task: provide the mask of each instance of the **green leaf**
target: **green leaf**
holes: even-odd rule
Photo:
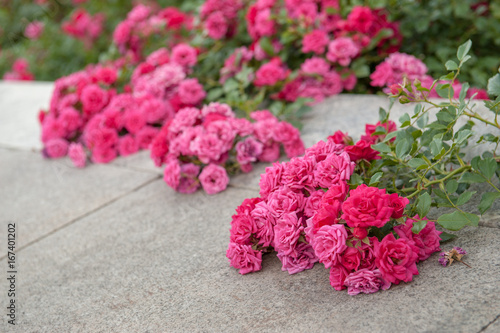
[[[424,219],[417,221],[415,221],[413,222],[412,231],[414,234],[418,234],[420,231],[424,229],[428,222],[428,220],[422,220]]]
[[[355,185],[355,186],[363,184],[363,180],[361,176],[359,174],[355,173],[353,173],[350,178],[349,184],[350,183],[351,185]]]
[[[478,174],[470,172],[464,172],[461,177],[458,181],[460,183],[470,183],[468,184],[477,183],[482,183],[486,181],[486,179],[482,176]]]
[[[221,97],[223,93],[223,89],[221,88],[214,88],[209,91],[207,95],[207,100],[211,101],[215,101]]]
[[[380,143],[370,146],[375,150],[379,152],[386,153],[390,153],[391,151],[390,147],[387,144],[383,143]]]
[[[421,158],[414,158],[409,161],[408,160],[408,165],[413,168],[418,170],[423,169],[427,167],[427,164],[425,160]]]
[[[469,90],[469,86],[470,87],[468,82],[464,82],[462,85],[459,96],[459,100],[462,101],[464,101],[468,90]]]
[[[396,131],[392,132],[391,132],[387,134],[383,141],[383,142],[387,142],[394,138],[395,137],[396,137],[398,132]]]
[[[442,98],[448,98],[449,90],[451,88],[449,84],[438,84],[438,85],[435,90],[436,90],[437,94]]]
[[[445,214],[439,217],[437,221],[441,226],[449,230],[456,231],[460,230],[467,225],[473,226],[477,226],[479,221],[479,216],[473,214],[456,211],[452,212],[454,213]]]
[[[228,93],[237,89],[238,89],[239,85],[239,83],[235,80],[231,78],[224,83],[223,88],[224,92]]]
[[[379,108],[379,118],[380,122],[382,122],[386,120],[388,115],[386,111],[382,108]]]
[[[442,140],[438,139],[439,138],[434,138],[430,145],[431,154],[436,157],[439,153],[440,154],[442,147]]]
[[[480,160],[478,163],[479,171],[489,180],[494,174],[496,170],[497,166],[497,165],[496,161],[492,158],[487,158],[489,159]]]
[[[410,125],[411,124],[411,120],[409,115],[406,112],[404,115],[399,118],[399,120],[401,123],[400,127],[402,128]]]
[[[425,192],[418,197],[417,208],[417,212],[420,217],[425,217],[428,213],[430,209],[431,203],[431,197],[429,193]]]
[[[457,52],[457,56],[458,60],[462,62],[464,58],[470,50],[472,44],[471,40],[469,40],[464,43],[465,44],[460,45]]]
[[[268,37],[262,37],[259,42],[260,45],[267,55],[272,56],[275,54],[273,45]]]
[[[378,172],[374,174],[371,178],[369,182],[370,187],[371,186],[375,184],[379,181],[383,174],[383,172]]]
[[[478,208],[482,216],[491,206],[496,199],[500,198],[500,192],[487,192],[483,194],[479,205]]]
[[[469,201],[471,199],[472,195],[476,193],[476,191],[465,191],[467,192],[463,192],[459,197],[456,204],[458,206],[462,205]]]
[[[458,69],[458,64],[455,62],[451,60],[448,60],[445,64],[446,69],[449,71],[453,71]]]
[[[491,77],[488,81],[487,90],[488,94],[496,96],[500,96],[500,74],[496,74],[495,76]]]
[[[463,143],[464,141],[472,135],[472,131],[468,129],[462,129],[464,130],[460,130],[457,134],[456,143],[459,144]]]
[[[395,153],[396,151],[396,155],[398,158],[402,158],[408,151],[410,147],[410,145],[407,139],[405,138],[403,139],[397,143]]]
[[[428,120],[429,118],[428,113],[424,113],[417,121],[417,125],[418,127],[423,129],[424,128],[427,126]]]
[[[452,179],[446,183],[446,191],[450,194],[455,193],[458,188],[458,182],[456,180]]]
[[[457,237],[456,235],[445,232],[442,232],[440,235],[441,240],[440,243],[444,243],[444,242],[448,241]]]

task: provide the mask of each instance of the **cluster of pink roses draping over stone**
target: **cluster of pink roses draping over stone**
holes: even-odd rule
[[[169,186],[182,193],[191,193],[195,191],[201,186],[209,194],[214,194],[226,189],[229,180],[226,170],[249,172],[253,169],[251,164],[258,161],[273,162],[279,158],[281,145],[289,158],[304,154],[304,145],[300,137],[299,131],[289,123],[279,120],[267,110],[255,111],[251,113],[252,122],[243,118],[236,118],[230,107],[225,104],[211,103],[200,108],[187,107],[180,110],[173,119],[165,124],[158,135],[154,139],[151,146],[151,156],[157,166],[165,164],[164,179]]]
[[[119,155],[126,156],[134,153],[141,149],[147,149],[152,140],[158,133],[162,125],[173,118],[175,114],[181,107],[196,106],[202,101],[206,93],[196,79],[187,77],[196,61],[196,51],[187,45],[179,44],[170,53],[165,49],[160,49],[152,54],[133,71],[130,82],[120,94],[116,89],[119,73],[127,60],[121,59],[106,66],[90,66],[85,70],[60,79],[56,81],[48,112],[40,112],[45,157],[60,158],[68,154],[78,168],[85,166],[87,154],[94,163],[108,163]]]
[[[247,199],[237,208],[231,222],[230,241],[227,253],[231,266],[238,269],[241,275],[261,270],[262,254],[275,250],[282,264],[282,270],[294,274],[313,267],[317,261],[330,270],[330,283],[337,290],[348,289],[348,294],[371,293],[389,288],[391,284],[411,281],[414,275],[418,274],[416,263],[426,259],[434,252],[439,251],[440,232],[436,230],[432,221],[417,235],[411,231],[414,222],[422,220],[419,216],[407,217],[404,212],[408,199],[389,193],[385,190],[363,184],[351,189],[348,182],[355,169],[357,160],[371,160],[378,157],[367,149],[351,151],[352,141],[345,133],[338,132],[325,142],[321,141],[306,150],[305,155],[285,163],[276,163],[261,176],[260,187],[260,197]],[[384,227],[389,222],[401,221],[397,225],[381,239],[370,235],[371,229]],[[361,141],[373,143],[382,138],[372,135],[375,125],[367,125],[366,135]],[[382,124],[390,131],[396,129],[393,122]]]

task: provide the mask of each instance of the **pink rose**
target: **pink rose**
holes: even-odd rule
[[[215,134],[209,133],[204,133],[199,135],[192,140],[189,147],[192,152],[197,155],[200,160],[204,163],[208,163],[217,161],[222,155],[225,151],[224,146],[224,142],[219,139]]]
[[[339,130],[340,131],[336,131],[333,135],[328,137],[330,139],[337,144],[348,145],[352,143],[353,142],[351,137],[348,136],[348,134],[343,132]]]
[[[303,155],[305,151],[305,147],[303,142],[301,138],[297,137],[296,139],[292,141],[285,144],[284,145],[284,149],[287,156],[289,158],[297,157]]]
[[[238,163],[242,164],[246,164],[257,161],[258,156],[262,153],[263,148],[263,144],[259,141],[254,138],[255,137],[250,136],[243,141],[239,141],[236,145],[236,150],[237,156],[236,156]]]
[[[209,15],[205,22],[205,27],[207,31],[210,38],[216,39],[220,39],[224,38],[228,31],[229,26],[227,21],[223,14],[219,10]]]
[[[92,150],[92,161],[95,163],[108,163],[110,162],[117,157],[117,152],[115,148],[110,146],[103,146],[101,147],[97,147]]]
[[[319,30],[313,30],[313,31],[304,36],[302,43],[302,52],[304,53],[313,52],[317,54],[322,54],[325,52],[325,48],[329,41],[328,35],[325,31]]]
[[[320,210],[322,198],[324,196],[325,192],[322,190],[317,190],[310,193],[309,197],[306,198],[306,203],[304,208],[304,212],[305,216],[310,217],[312,217],[319,208]]]
[[[357,248],[352,247],[348,247],[342,256],[340,261],[343,266],[349,271],[357,270],[359,267],[361,263],[361,253],[359,249]]]
[[[254,220],[256,224],[257,228],[256,236],[259,241],[258,243],[265,247],[273,246],[274,238],[274,226],[276,223],[275,219],[271,213],[267,204],[264,200],[261,202],[257,203],[254,210],[252,210],[251,215]]]
[[[239,273],[243,275],[252,272],[261,270],[262,252],[260,251],[253,250],[250,245],[243,245],[230,242],[226,255],[229,260],[232,267],[239,269]]]
[[[181,165],[180,173],[181,172],[180,181],[179,179],[179,184],[176,190],[181,193],[190,194],[195,192],[200,186],[200,182],[198,179],[198,175],[200,171],[200,166],[190,163]]]
[[[345,147],[345,151],[350,155],[351,160],[355,162],[362,159],[369,161],[376,159],[380,159],[379,152],[371,148],[372,142],[364,140],[360,140],[354,145]]]
[[[408,282],[412,280],[413,275],[418,275],[418,271],[416,266],[416,262],[418,258],[419,249],[415,246],[413,242],[403,238],[396,239],[392,233],[390,233],[380,242],[375,239],[374,242],[375,262],[377,266],[382,274],[383,278],[394,284],[399,284],[400,281]]]
[[[68,133],[72,133],[77,130],[80,129],[83,124],[83,121],[80,115],[77,110],[76,110],[72,107],[68,107],[63,109],[62,109],[58,119],[61,123],[66,129]]]
[[[68,151],[68,155],[72,161],[74,166],[78,168],[82,168],[85,167],[86,161],[86,154],[84,150],[82,145],[79,143],[71,143],[69,146]]]
[[[412,242],[419,248],[418,255],[418,261],[423,261],[430,257],[433,252],[441,251],[440,246],[440,235],[442,232],[436,230],[434,222],[428,221],[425,227],[417,234],[412,232],[413,223],[420,220],[428,220],[425,218],[421,218],[417,215],[412,218],[408,218],[405,224],[394,227],[394,231],[402,238],[405,238]]]
[[[218,165],[213,164],[209,164],[204,168],[200,174],[199,179],[203,188],[207,194],[215,194],[225,190],[229,182],[229,178],[225,169]]]
[[[393,212],[391,216],[393,218],[397,219],[402,217],[405,209],[408,204],[409,204],[409,200],[408,199],[404,197],[399,197],[398,193],[394,193],[389,196],[389,207],[393,207]]]
[[[340,258],[342,254],[347,248],[346,244],[347,234],[345,227],[341,224],[335,224],[333,225],[325,225],[320,228],[316,234],[312,242],[312,245],[319,260],[327,268],[340,264]]]
[[[286,79],[288,75],[288,71],[284,69],[280,59],[278,58],[274,58],[267,63],[263,64],[256,72],[256,77],[253,83],[257,86],[274,86],[277,82],[282,81]]]
[[[374,270],[362,269],[358,271],[353,273],[352,273],[344,280],[344,284],[348,289],[348,294],[352,296],[361,293],[367,294],[376,292],[381,289],[386,291],[391,285],[391,283],[383,278],[382,275],[378,269]]]
[[[306,74],[316,74],[322,76],[326,73],[330,71],[330,65],[322,58],[317,57],[313,57],[309,59],[306,59],[302,65],[301,66],[301,71]]]
[[[374,226],[379,228],[383,226],[390,220],[393,210],[393,208],[389,206],[389,195],[385,193],[385,189],[380,189],[373,187],[369,187],[363,184],[350,191],[350,196],[342,205],[342,219],[344,219],[349,227],[359,227],[366,228]]]
[[[285,167],[283,163],[274,163],[272,167],[267,167],[265,171],[261,176],[259,184],[260,191],[259,193],[262,199],[266,200],[271,192],[273,192],[277,187],[281,185],[281,180]]]
[[[175,190],[178,188],[180,181],[181,173],[181,169],[178,160],[175,158],[169,158],[165,164],[164,175],[163,179],[166,184]]]
[[[249,214],[237,214],[232,216],[231,226],[230,233],[230,241],[234,243],[249,245],[251,244],[251,235],[257,232],[257,228],[253,219]]]
[[[95,84],[91,84],[83,88],[81,95],[81,100],[83,107],[83,112],[89,115],[91,115],[102,110],[106,105],[108,101],[108,93]]]
[[[286,164],[285,171],[282,177],[282,183],[289,186],[292,190],[299,190],[306,187],[313,188],[314,175],[313,170],[314,170],[315,162],[308,159],[300,158],[292,158],[291,161]]]
[[[302,271],[307,269],[311,269],[318,260],[314,253],[313,249],[310,245],[303,243],[299,243],[296,248],[297,254],[295,257],[287,255],[279,251],[277,255],[282,263],[282,271],[287,271],[291,274],[295,274]]]
[[[182,66],[194,66],[197,62],[197,53],[195,49],[187,44],[181,43],[173,47],[171,57],[171,61],[175,64]]]
[[[298,219],[295,212],[292,212],[284,214],[278,219],[274,228],[274,248],[278,251],[285,255],[295,257],[299,254],[296,249],[300,235],[303,230],[303,226],[301,224],[301,219]]]
[[[187,105],[196,105],[202,101],[206,97],[206,92],[204,91],[203,86],[199,83],[197,79],[186,79],[180,83],[178,92],[181,102]]]
[[[277,123],[275,127],[274,128],[274,140],[281,143],[286,144],[284,145],[291,143],[299,138],[300,138],[300,131],[291,124],[287,122],[283,121],[278,123]]]
[[[118,151],[121,156],[127,156],[135,153],[139,150],[139,146],[138,144],[132,135],[128,134],[119,138],[118,145]]]
[[[32,21],[34,22],[30,22],[26,27],[24,33],[26,37],[33,40],[39,38],[43,32],[44,28],[44,23],[39,21]]]
[[[350,274],[349,273],[342,265],[336,265],[330,268],[330,275],[329,277],[331,286],[336,290],[340,291],[341,290],[345,289],[345,285],[344,285],[346,277]]]
[[[309,238],[313,238],[314,236],[321,227],[327,225],[333,225],[339,223],[338,215],[340,211],[341,203],[340,201],[335,201],[331,204],[321,206],[315,213],[313,217],[307,220],[307,227],[305,230],[306,234]]]
[[[324,188],[328,188],[335,184],[339,183],[340,181],[344,181],[349,180],[351,175],[353,172],[355,167],[355,163],[351,161],[349,155],[344,152],[338,155],[334,154],[329,155],[326,159],[318,163],[314,171],[314,185],[320,187]]]
[[[154,138],[158,135],[159,131],[159,129],[155,127],[149,126],[145,126],[135,134],[135,139],[140,149],[148,149],[150,145]]]
[[[142,112],[140,109],[130,109],[132,110],[128,110],[125,114],[124,121],[125,121],[124,125],[127,130],[131,133],[134,134],[138,132],[145,126],[146,126],[147,120],[146,122],[146,117]]]
[[[350,64],[351,60],[357,56],[360,52],[360,48],[351,38],[345,37],[339,37],[334,40],[329,44],[328,48],[327,59],[333,62],[338,62],[342,66],[346,67]]]
[[[66,156],[68,148],[68,143],[66,140],[58,138],[59,139],[52,139],[47,141],[45,145],[45,151],[48,157],[51,158],[60,158]]]
[[[332,205],[337,201],[340,203],[344,202],[346,196],[349,190],[349,187],[345,181],[339,181],[339,182],[332,184],[324,195],[322,199],[322,204],[325,205]]]
[[[276,142],[271,142],[273,143],[268,143],[264,145],[262,153],[258,156],[258,160],[264,162],[275,162],[279,159],[280,153],[280,144]]]

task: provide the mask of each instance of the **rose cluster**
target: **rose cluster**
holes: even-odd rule
[[[304,153],[304,146],[297,129],[287,122],[281,122],[267,110],[257,111],[252,112],[250,116],[253,122],[243,118],[236,118],[234,112],[227,104],[211,103],[200,108],[190,107],[184,107],[177,112],[171,121],[167,122],[151,143],[151,157],[157,166],[165,165],[164,174],[164,182],[175,190],[182,193],[193,193],[201,186],[209,194],[214,194],[224,190],[227,186],[229,181],[228,174],[238,171],[248,172],[252,171],[252,163],[259,161],[270,162],[275,161],[279,158],[281,145],[289,157],[295,157]]]
[[[11,71],[4,74],[3,79],[3,80],[14,81],[30,81],[34,80],[34,76],[30,71],[28,62],[23,58],[19,58],[13,63]]]
[[[330,270],[330,283],[337,290],[348,289],[348,294],[371,293],[389,288],[392,283],[409,282],[418,273],[416,262],[427,259],[433,252],[439,251],[440,232],[436,230],[434,223],[428,221],[424,229],[417,234],[412,232],[413,223],[427,219],[416,216],[409,217],[404,213],[409,200],[395,193],[389,194],[385,190],[363,184],[356,186],[350,180],[357,167],[355,160],[377,158],[370,155],[348,153],[350,147],[355,147],[348,136],[338,131],[325,142],[321,141],[306,150],[304,157],[294,158],[288,163],[276,163],[261,176],[260,187],[260,197],[247,199],[237,208],[231,222],[230,239],[227,255],[232,266],[244,274],[261,270],[262,254],[275,250],[282,264],[282,270],[294,274],[313,267],[317,261]],[[364,141],[375,142],[370,137],[374,126],[368,126]]]
[[[101,12],[93,16],[89,14],[86,10],[82,8],[78,8],[72,14],[68,21],[63,22],[61,28],[64,33],[68,35],[84,41],[85,45],[90,48],[95,40],[101,35],[103,28],[103,23],[105,19],[104,15]]]
[[[399,84],[404,84],[405,79],[412,84],[416,79],[421,83],[423,87],[430,89],[434,80],[431,76],[427,75],[427,66],[419,59],[411,55],[396,52],[388,56],[383,62],[376,66],[375,70],[370,76],[372,86],[385,87],[384,92],[398,95]],[[474,97],[476,99],[488,99],[488,95],[485,90],[477,88],[472,88],[467,91],[466,98]],[[453,85],[454,94],[453,98],[458,98],[462,88],[462,84],[456,80]],[[439,96],[434,88],[429,91],[428,96],[436,98]],[[445,81],[440,81],[437,83],[445,83]]]

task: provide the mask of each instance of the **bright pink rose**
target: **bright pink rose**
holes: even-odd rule
[[[284,214],[278,219],[274,228],[274,248],[278,251],[285,255],[295,257],[299,254],[296,249],[300,235],[303,230],[303,226],[301,224],[301,219],[298,219],[295,212],[292,212]]]
[[[239,273],[243,275],[252,272],[261,270],[262,256],[262,252],[260,251],[253,250],[250,245],[243,245],[230,242],[226,255],[229,260],[232,267],[239,269]]]
[[[220,10],[209,15],[205,22],[205,29],[207,30],[209,38],[217,39],[221,39],[225,37],[228,31],[229,26],[227,20]]]
[[[345,151],[350,155],[351,160],[355,162],[362,159],[369,161],[376,159],[380,159],[379,152],[371,148],[372,142],[364,140],[360,140],[354,145],[345,147]]]
[[[375,270],[361,269],[359,271],[352,273],[345,279],[344,283],[348,290],[348,294],[352,296],[357,294],[362,293],[368,294],[376,292],[381,289],[386,290],[391,287],[391,283],[383,278],[382,275],[378,269]]]
[[[209,194],[215,194],[225,190],[229,182],[229,178],[225,169],[218,165],[212,164],[208,164],[202,171],[199,176],[199,179],[204,190]]]
[[[343,89],[343,85],[341,76],[336,72],[334,71],[329,71],[331,72],[327,72],[323,75],[324,77],[321,86],[321,92],[326,96],[330,96],[335,95],[341,93]]]
[[[189,147],[192,152],[197,155],[200,160],[204,163],[209,163],[212,161],[216,161],[225,153],[224,148],[224,142],[218,138],[216,134],[210,133],[203,133],[192,140]]]
[[[127,156],[135,153],[139,150],[139,146],[137,142],[132,135],[128,134],[121,137],[120,138],[118,142],[118,151],[121,156]]]
[[[365,228],[361,228],[357,227],[359,228],[353,228],[352,232],[353,236],[361,240],[368,236],[368,230]]]
[[[69,146],[68,151],[68,155],[72,161],[74,166],[78,168],[82,168],[85,167],[86,163],[86,154],[82,145],[83,144],[77,143],[71,143]]]
[[[105,164],[110,162],[116,158],[117,156],[117,152],[115,148],[110,146],[104,146],[102,147],[97,147],[92,150],[92,161],[95,163],[101,163]]]
[[[436,230],[434,222],[428,221],[425,227],[418,234],[412,233],[413,222],[421,220],[428,220],[425,218],[421,218],[417,215],[412,218],[408,218],[405,224],[394,227],[395,232],[402,238],[406,238],[410,241],[413,241],[415,245],[419,248],[418,255],[418,261],[423,261],[430,257],[432,253],[440,251],[440,235],[442,232]]]
[[[303,141],[299,137],[294,140],[285,144],[284,145],[284,149],[287,156],[289,158],[297,157],[303,155],[305,151],[305,147]]]
[[[309,159],[301,158],[292,158],[286,165],[283,175],[282,179],[282,183],[289,186],[290,188],[295,190],[299,190],[305,187],[313,188],[314,178],[314,170],[315,162]]]
[[[305,203],[305,198],[303,194],[299,192],[295,192],[286,186],[283,186],[270,193],[267,199],[268,206],[271,213],[276,219],[280,218],[284,214],[298,212],[302,211],[304,207]]]
[[[262,199],[266,200],[271,192],[273,192],[277,187],[281,185],[281,180],[285,167],[283,163],[274,163],[272,167],[266,167],[265,173],[261,174],[259,185],[260,191],[259,193]]]
[[[374,226],[379,228],[383,226],[390,220],[393,208],[389,206],[389,196],[384,189],[380,189],[362,184],[355,189],[350,191],[350,196],[342,205],[342,219],[344,219],[349,227],[359,227],[366,228]]]
[[[268,204],[264,201],[257,203],[254,210],[252,210],[251,215],[255,222],[257,227],[256,237],[260,240],[258,243],[265,247],[273,246],[274,240],[274,226],[276,223],[276,221],[269,209]]]
[[[206,97],[206,93],[203,88],[203,86],[199,83],[197,79],[186,79],[180,83],[178,92],[182,103],[189,105],[196,105],[202,101]]]
[[[396,239],[392,233],[390,233],[380,242],[375,239],[374,251],[376,259],[375,258],[376,265],[382,274],[383,278],[394,284],[399,284],[400,281],[408,282],[412,280],[413,275],[418,275],[418,271],[416,265],[419,251],[418,247],[414,245],[413,241],[403,238]]]
[[[357,248],[352,247],[348,247],[343,254],[340,259],[341,264],[349,271],[357,270],[359,267],[361,263],[361,253],[359,249]]]
[[[314,30],[303,37],[302,44],[302,52],[304,53],[313,52],[319,55],[325,53],[325,48],[329,41],[328,35],[325,31],[319,30]]]
[[[188,67],[193,66],[197,63],[197,54],[196,50],[187,44],[182,43],[177,45],[172,49],[171,60],[172,62],[179,65]]]
[[[127,19],[131,21],[138,22],[142,21],[146,19],[147,19],[150,14],[151,10],[151,8],[143,4],[138,3],[140,4],[135,5],[132,9],[127,15]]]
[[[125,127],[129,132],[134,134],[138,132],[145,126],[146,126],[146,118],[145,114],[140,110],[142,109],[131,109],[126,112],[124,118],[125,123],[124,124]]]
[[[333,62],[337,62],[342,66],[346,67],[350,64],[351,60],[357,56],[360,52],[360,48],[351,38],[345,37],[339,37],[334,40],[329,44],[328,48],[327,59]]]
[[[299,138],[300,138],[300,131],[295,127],[291,124],[285,121],[284,121],[277,123],[274,129],[274,139],[278,142],[282,143],[285,145],[289,143],[291,143]]]
[[[51,158],[60,158],[66,156],[69,144],[66,140],[58,138],[59,139],[52,139],[47,141],[45,145],[45,151],[48,157]]]
[[[409,200],[408,199],[404,197],[399,197],[398,193],[394,193],[389,196],[389,206],[393,208],[393,212],[391,216],[393,218],[397,219],[402,217],[405,209],[408,204],[409,204]]]
[[[243,141],[239,141],[236,145],[236,150],[237,156],[236,156],[238,163],[242,164],[246,164],[257,161],[258,156],[262,153],[263,147],[262,143],[251,136],[249,136]]]
[[[181,165],[181,177],[178,186],[176,190],[181,193],[188,194],[194,193],[200,187],[200,183],[198,179],[198,175],[200,171],[200,166],[190,163]]]
[[[249,245],[251,244],[251,235],[257,232],[257,227],[254,220],[249,213],[247,214],[237,214],[232,216],[231,226],[230,233],[230,241],[234,243]]]
[[[307,220],[307,226],[305,229],[306,234],[310,240],[313,238],[321,227],[326,225],[327,226],[337,224],[339,221],[338,216],[340,211],[341,205],[341,201],[336,201],[331,205],[324,205],[319,208],[315,213],[313,217]]]
[[[339,130],[332,135],[327,138],[330,139],[337,144],[348,145],[352,143],[353,142],[351,137],[346,133],[343,132]]]
[[[289,71],[285,70],[279,58],[274,58],[267,63],[262,65],[256,72],[256,77],[253,83],[257,86],[274,86],[277,82],[285,80],[288,76]]]
[[[83,106],[83,110],[86,114],[90,115],[95,113],[101,111],[106,105],[108,101],[108,93],[95,84],[91,84],[83,88],[81,95],[81,101]]]
[[[106,84],[109,85],[113,84],[116,81],[118,77],[117,70],[113,68],[107,67],[99,67],[95,72],[93,76],[97,82],[101,82]]]
[[[262,154],[259,155],[258,160],[264,162],[274,162],[278,160],[280,156],[280,144],[276,142],[272,142],[274,143],[269,143],[265,145],[264,145],[263,149]]]
[[[314,215],[317,210],[321,208],[321,203],[323,195],[324,197],[325,192],[322,190],[317,190],[310,193],[309,197],[306,198],[306,203],[304,208],[304,212],[305,216],[310,217]]]
[[[158,66],[163,65],[169,62],[170,58],[169,51],[165,48],[161,48],[153,52],[146,58],[146,62],[151,65],[155,67]]]
[[[330,268],[330,275],[329,277],[331,286],[336,290],[340,291],[346,288],[344,284],[346,278],[349,274],[345,268],[341,265],[336,265]]]
[[[83,121],[78,111],[75,109],[71,107],[67,107],[67,108],[62,109],[60,114],[59,116],[59,120],[64,127],[66,128],[66,131],[70,134],[79,129],[80,129],[83,124]]]
[[[361,140],[372,142],[372,144],[374,144],[381,141],[385,138],[385,135],[373,135],[376,131],[378,126],[379,127],[384,127],[387,132],[388,133],[393,132],[397,130],[397,126],[393,121],[389,120],[387,122],[382,124],[380,121],[375,124],[366,124],[365,127],[365,135],[361,135]],[[394,139],[391,139],[391,141],[395,141],[395,137]]]
[[[313,249],[310,245],[303,243],[298,243],[296,249],[297,253],[296,257],[290,256],[283,253],[279,251],[277,255],[282,263],[282,271],[287,271],[291,274],[295,274],[302,271],[307,269],[311,269],[318,260],[314,253]]]
[[[313,57],[309,59],[306,59],[302,65],[301,66],[301,71],[306,74],[316,74],[322,76],[326,73],[330,71],[330,65],[322,58],[317,57]]]
[[[24,35],[28,38],[33,40],[39,38],[43,32],[44,28],[44,23],[39,21],[33,21],[28,24],[25,29]]]
[[[154,138],[158,135],[159,131],[159,129],[155,127],[149,126],[145,126],[135,134],[135,139],[140,149],[148,149],[150,145]]]
[[[255,29],[259,36],[271,36],[275,31],[275,26],[274,21],[271,17],[271,10],[269,9],[263,9],[265,10],[260,10],[257,14],[255,18]]]
[[[327,268],[337,265],[340,261],[342,253],[347,249],[346,242],[348,234],[343,224],[335,224],[333,225],[326,225],[321,227],[317,232],[313,240],[312,245],[319,260]]]
[[[330,154],[326,159],[322,161],[317,164],[314,171],[314,175],[315,187],[329,188],[333,185],[338,183],[341,181],[345,181],[349,180],[353,172],[355,167],[355,163],[351,161],[349,155],[344,152],[338,155],[336,154]]]
[[[175,158],[169,158],[166,163],[165,166],[164,172],[164,176],[163,178],[166,184],[175,190],[178,188],[180,180],[181,173],[181,169],[178,160]]]
[[[120,46],[124,45],[129,41],[131,34],[133,26],[133,22],[128,21],[124,21],[120,22],[116,27],[113,33],[113,41]]]

